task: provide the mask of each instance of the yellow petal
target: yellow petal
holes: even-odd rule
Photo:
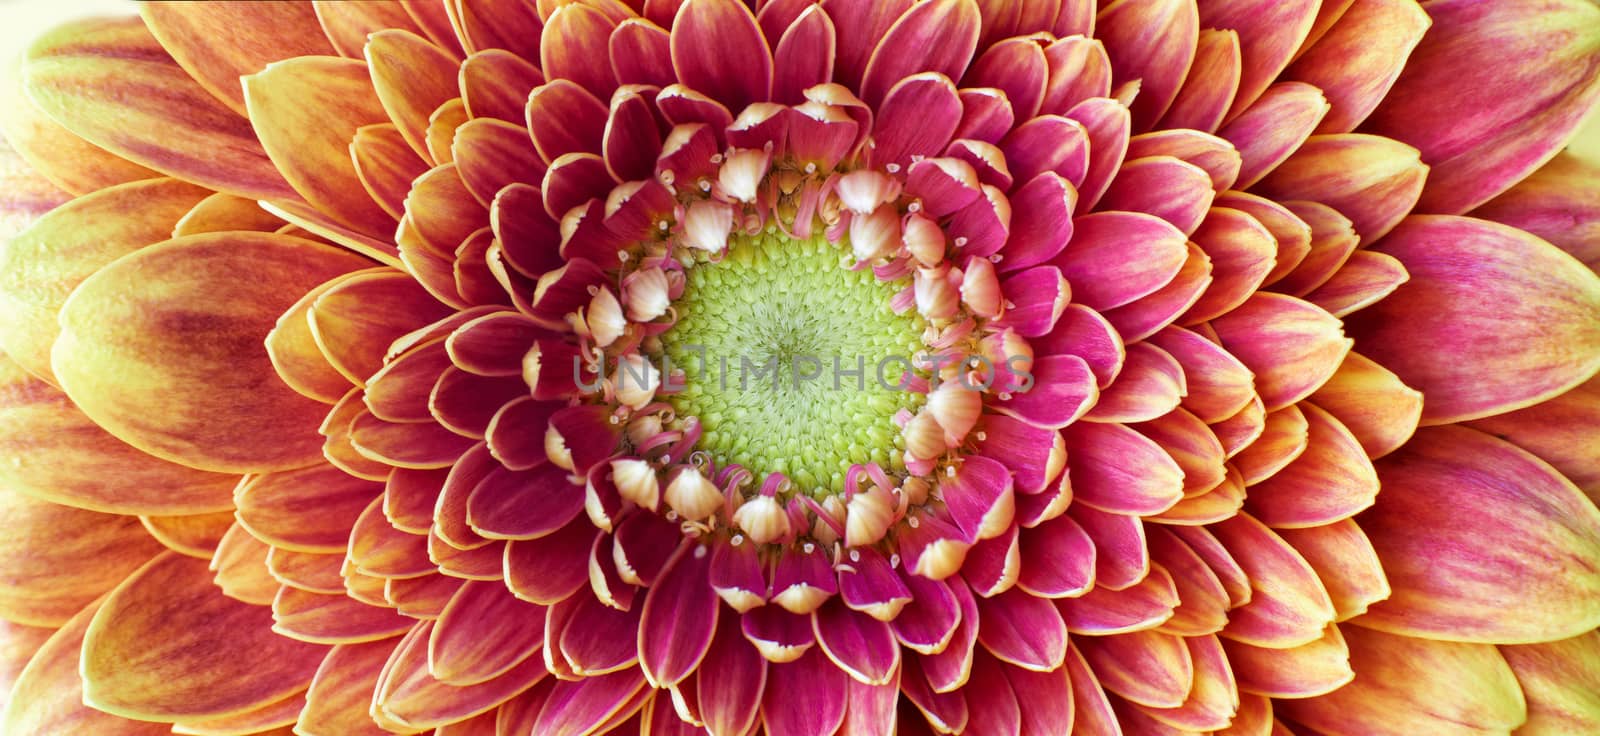
[[[247,120],[233,112],[208,93],[172,60],[136,18],[80,21],[57,28],[34,43],[24,65],[25,89],[33,101],[59,124],[97,146],[151,169],[214,189],[257,198],[293,198],[293,193],[261,148]]]
[[[121,514],[189,514],[232,509],[231,493],[238,476],[199,471],[151,456],[111,436],[83,414],[63,392],[26,372],[11,359],[0,356],[0,484],[9,490],[67,506]]]
[[[300,396],[277,379],[262,343],[278,316],[309,290],[337,275],[368,265],[366,259],[310,241],[266,233],[209,233],[168,241],[123,258],[82,283],[61,311],[62,334],[52,352],[52,367],[68,395],[96,422],[118,437],[157,456],[207,469],[244,472],[300,467],[321,459],[321,439],[316,431],[327,406]]]
[[[28,165],[51,183],[72,194],[83,194],[121,183],[159,176],[156,172],[115,155],[87,141],[63,127],[48,116],[29,98],[24,89],[20,58],[4,66],[4,74],[0,76],[0,131],[7,142]]]
[[[358,128],[385,120],[385,113],[373,91],[365,65],[359,61],[322,56],[307,56],[280,62],[242,80],[244,97],[253,127],[265,151],[289,184],[315,208],[358,232],[383,239],[392,238],[396,223],[366,192],[358,178],[349,148]]]
[[[12,492],[0,491],[0,518],[5,518],[6,532],[0,539],[0,579],[6,582],[0,589],[0,618],[33,626],[60,626],[163,549],[142,529],[137,518],[81,510],[40,501]]]
[[[67,298],[82,281],[119,257],[169,238],[177,222],[211,192],[167,177],[114,186],[79,198],[47,214],[14,239],[0,247],[0,348],[32,373],[50,380],[50,350],[60,330],[56,318]]]
[[[1325,696],[1307,700],[1279,700],[1279,714],[1330,736],[1417,736],[1423,734],[1507,734],[1526,719],[1526,705],[1515,675],[1494,646],[1421,640],[1377,632],[1354,626],[1343,626],[1343,633],[1350,652],[1350,664],[1356,675],[1353,682]]]
[[[231,600],[212,584],[206,562],[168,553],[158,556],[112,592],[93,619],[84,638],[81,670],[84,680],[84,702],[106,712],[148,720],[204,719],[246,712],[283,699],[307,688],[327,648],[290,640],[271,632],[271,610]]]
[[[80,651],[86,631],[100,606],[98,602],[84,608],[48,639],[19,676],[11,692],[11,700],[0,723],[0,731],[10,736],[58,736],[62,734],[115,734],[119,736],[161,736],[170,733],[170,726],[162,723],[142,723],[107,714],[83,704],[83,682],[79,674]]]
[[[146,26],[179,65],[210,93],[241,115],[245,113],[244,98],[239,83],[240,76],[258,71],[270,63],[293,57],[330,54],[334,51],[318,22],[313,8],[305,3],[248,2],[244,3],[205,3],[160,1],[140,3],[139,8]]]
[[[1518,678],[1528,702],[1528,722],[1516,733],[1527,736],[1560,736],[1565,734],[1600,733],[1600,632],[1592,631],[1577,637],[1543,644],[1504,646],[1499,649]]]

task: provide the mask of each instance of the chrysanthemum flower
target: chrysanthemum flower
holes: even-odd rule
[[[1585,0],[1114,0],[769,0],[418,0],[414,2],[144,3],[140,19],[78,22],[43,37],[25,55],[6,106],[5,226],[24,229],[0,252],[1,613],[14,682],[6,734],[121,733],[755,734],[1333,734],[1594,733],[1600,723],[1600,277],[1600,169],[1558,152],[1600,95],[1600,9]]]

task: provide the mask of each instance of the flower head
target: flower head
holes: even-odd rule
[[[0,480],[13,526],[0,565],[17,587],[0,605],[30,657],[6,715],[6,732],[389,733],[1058,733],[1579,731],[1600,729],[1600,709],[1576,690],[1600,677],[1600,510],[1596,510],[1600,281],[1591,269],[1600,175],[1591,163],[1553,157],[1600,94],[1600,12],[1585,2],[1285,2],[1252,0],[683,2],[406,2],[402,3],[145,3],[141,18],[74,23],[39,40],[25,57],[2,127],[21,159],[6,214],[25,229],[0,252]]]

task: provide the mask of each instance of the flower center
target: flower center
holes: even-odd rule
[[[697,416],[705,432],[697,446],[721,465],[738,464],[759,477],[783,472],[796,490],[818,497],[842,492],[850,465],[871,463],[903,472],[903,438],[893,415],[921,404],[924,395],[900,388],[901,377],[922,345],[923,320],[913,311],[897,315],[890,304],[901,284],[881,282],[869,269],[849,270],[848,244],[831,244],[822,236],[800,241],[777,233],[754,236],[733,235],[723,261],[687,269],[684,294],[674,302],[680,319],[661,338],[661,350],[673,368],[683,370],[682,387],[664,396],[681,416]]]

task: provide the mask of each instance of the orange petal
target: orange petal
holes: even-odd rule
[[[1600,366],[1600,278],[1573,258],[1535,237],[1506,226],[1468,218],[1418,215],[1403,222],[1378,250],[1401,260],[1412,278],[1387,299],[1352,316],[1346,323],[1365,353],[1425,394],[1422,422],[1427,425],[1451,423],[1508,412],[1557,396],[1593,376]]]
[[[278,701],[306,688],[326,649],[282,638],[272,632],[269,609],[247,605],[223,596],[212,584],[205,563],[168,552],[152,560],[113,591],[92,620],[85,635],[81,665],[85,702],[102,711],[148,720],[202,719],[236,714]]]
[[[313,304],[310,317],[313,332],[332,366],[358,386],[365,386],[368,379],[382,368],[390,345],[400,337],[450,315],[450,310],[440,304],[403,271],[391,268],[365,270],[342,278]]]
[[[44,216],[0,249],[0,316],[0,347],[27,370],[53,382],[49,352],[60,330],[56,318],[69,295],[82,281],[116,259],[148,245],[168,239],[176,223],[210,192],[175,179],[159,178],[115,186],[78,198]]]
[[[331,279],[308,292],[278,318],[276,324],[265,340],[268,355],[277,374],[282,381],[303,396],[331,405],[336,404],[351,389],[351,381],[331,365],[321,350],[312,326],[310,311],[313,304],[327,291],[340,282]]]
[[[292,727],[305,704],[305,695],[302,691],[277,702],[268,704],[256,709],[218,718],[180,721],[173,725],[172,733],[195,736],[230,736],[234,734],[250,734],[254,736],[293,736]]]
[[[1600,510],[1547,464],[1506,442],[1465,427],[1442,427],[1421,431],[1406,447],[1378,463],[1384,489],[1375,508],[1361,519],[1395,591],[1388,600],[1373,605],[1361,625],[1409,635],[1460,641],[1527,643],[1569,637],[1600,626]]]
[[[309,736],[382,736],[388,732],[377,725],[368,712],[381,672],[400,639],[389,639],[384,641],[338,645],[329,650],[317,671],[307,694],[307,703],[299,718],[296,731]]]
[[[263,209],[256,201],[228,194],[218,193],[209,196],[199,202],[175,224],[171,237],[235,230],[250,230],[268,232],[276,231],[285,225],[284,221]]]
[[[304,3],[242,3],[198,4],[190,2],[145,2],[138,6],[145,25],[179,65],[204,88],[239,114],[245,114],[245,100],[239,82],[241,76],[253,73],[272,63],[293,57],[328,54],[334,51],[318,22],[313,8]]]
[[[1350,651],[1350,666],[1356,673],[1355,681],[1327,695],[1309,700],[1279,700],[1280,714],[1331,736],[1407,736],[1448,733],[1507,733],[1521,725],[1526,717],[1526,706],[1515,676],[1497,650],[1491,646],[1420,640],[1349,626],[1342,630]]]
[[[0,147],[6,150],[8,159],[20,159],[24,171],[72,194],[84,194],[117,184],[160,176],[157,172],[123,159],[79,137],[51,119],[26,95],[20,57],[4,66],[0,82]],[[8,161],[7,170],[11,171],[15,161]],[[12,189],[10,197],[22,193]]]
[[[1329,625],[1322,637],[1306,644],[1286,649],[1263,648],[1232,641],[1223,642],[1228,658],[1243,691],[1282,698],[1303,698],[1326,694],[1350,682],[1356,676],[1351,668],[1348,648],[1339,626]]]
[[[211,559],[217,546],[232,525],[233,515],[226,511],[200,514],[168,516],[141,516],[140,520],[152,537],[171,550],[187,556],[205,560]]]
[[[1423,407],[1423,394],[1408,386],[1386,368],[1359,353],[1351,352],[1330,379],[1310,397],[1311,401],[1334,416],[1354,435],[1371,458],[1381,457],[1396,449],[1412,436],[1420,419]]]
[[[0,356],[0,459],[0,482],[10,491],[69,506],[114,513],[133,514],[188,514],[232,509],[231,490],[238,477],[196,470],[151,456],[111,436],[82,413],[62,391],[27,373],[11,359]]]
[[[6,519],[7,533],[0,540],[0,578],[7,582],[0,590],[0,618],[33,626],[59,626],[162,550],[145,532],[136,518],[81,510],[39,501],[13,492],[0,492],[0,516]]]
[[[33,43],[24,66],[27,92],[35,103],[61,125],[94,144],[141,165],[206,187],[254,198],[293,198],[293,194],[261,147],[248,122],[211,95],[174,62],[136,18],[109,20],[86,20],[62,26]]]
[[[1329,134],[1312,136],[1292,155],[1256,186],[1256,190],[1277,200],[1309,200],[1329,206],[1352,221],[1363,245],[1370,244],[1387,233],[1411,211],[1422,191],[1429,170],[1413,147],[1390,139],[1368,134]]]
[[[358,179],[350,148],[359,127],[385,121],[385,112],[372,88],[366,65],[359,61],[317,56],[288,59],[242,79],[243,93],[252,125],[266,153],[289,184],[314,207],[343,224],[365,234],[391,240],[396,219],[374,202]]]
[[[279,314],[315,285],[366,264],[365,259],[305,240],[272,234],[236,232],[191,236],[144,249],[100,271],[80,285],[61,312],[62,333],[52,352],[52,365],[67,394],[96,422],[118,437],[157,456],[208,469],[242,471],[293,468],[317,461],[323,440],[315,432],[327,406],[302,397],[277,380],[262,342]]]
[[[266,562],[272,548],[254,537],[241,525],[234,523],[223,536],[210,563],[216,584],[227,595],[243,602],[259,605],[270,605],[281,584],[270,573]]]
[[[1388,598],[1392,592],[1381,563],[1369,538],[1354,520],[1346,519],[1329,525],[1300,529],[1282,529],[1277,532],[1306,559],[1327,590],[1334,605],[1337,620],[1342,621],[1366,612],[1371,604]]]
[[[1350,517],[1371,506],[1379,491],[1377,475],[1362,446],[1348,429],[1329,413],[1309,403],[1300,407],[1308,422],[1308,438],[1306,450],[1281,470],[1251,488],[1247,508],[1264,523],[1275,528],[1299,528],[1322,525]]]
[[[240,485],[235,497],[239,521],[257,537],[275,546],[302,552],[323,553],[343,552],[347,548],[350,530],[365,509],[383,490],[382,484],[354,477],[331,465],[320,463],[304,468],[252,476]]]
[[[172,732],[167,723],[146,723],[129,720],[102,712],[84,704],[82,697],[84,689],[79,673],[80,652],[86,631],[100,604],[86,606],[46,640],[18,677],[0,725],[0,731],[12,736],[55,736],[59,734],[117,734],[121,736],[163,736]]]
[[[420,33],[419,28],[407,12],[404,4],[398,0],[366,0],[362,2],[348,2],[344,0],[318,0],[312,4],[319,22],[332,45],[340,55],[354,59],[361,59],[366,40],[371,33],[384,29],[399,28]]]
[[[1268,648],[1284,648],[1302,645],[1318,638],[1336,615],[1329,595],[1315,572],[1301,555],[1274,532],[1247,514],[1241,513],[1230,519],[1207,527],[1233,556],[1248,576],[1254,592],[1249,602],[1230,612],[1230,622],[1221,634],[1226,638]]]
[[[374,33],[368,38],[365,54],[372,84],[383,107],[413,150],[424,159],[430,158],[426,143],[426,132],[431,114],[441,105],[459,94],[457,79],[458,64],[449,54],[433,43],[409,31],[386,29]]]
[[[1500,651],[1514,672],[1527,700],[1528,720],[1516,733],[1534,736],[1600,732],[1600,632],[1590,632],[1573,638],[1549,643],[1500,647]]]
[[[1318,128],[1319,133],[1348,132],[1355,129],[1387,95],[1406,64],[1407,58],[1431,25],[1427,12],[1414,0],[1362,0],[1353,4],[1315,45],[1311,46],[1285,73],[1285,78],[1312,83],[1327,96],[1332,109]]]

